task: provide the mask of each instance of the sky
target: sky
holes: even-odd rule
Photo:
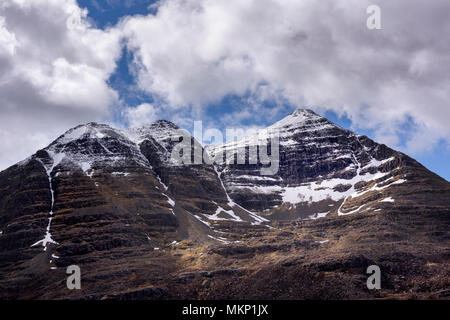
[[[450,20],[447,15],[450,5],[449,0],[366,0],[171,0],[3,0],[0,5],[0,171],[44,147],[68,129],[81,123],[96,121],[119,127],[137,126],[160,119],[170,120],[189,130],[195,120],[203,120],[203,126],[221,129],[228,127],[257,128],[272,124],[297,108],[309,108],[342,126],[406,153],[446,179],[450,180],[450,53]],[[368,6],[375,3],[381,8],[381,30],[369,30],[366,25]]]

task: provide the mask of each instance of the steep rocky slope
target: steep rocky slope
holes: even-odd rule
[[[436,210],[448,207],[448,194],[441,190],[448,190],[448,182],[431,173],[414,160],[383,145],[378,144],[366,137],[355,134],[338,126],[309,110],[299,109],[270,127],[254,134],[257,138],[268,136],[267,132],[279,132],[279,141],[280,167],[276,175],[264,176],[259,172],[262,165],[244,165],[223,161],[220,167],[224,183],[230,195],[234,200],[248,209],[263,212],[273,219],[291,220],[297,218],[318,218],[330,215],[344,215],[373,210],[388,209],[392,207],[426,206]],[[230,150],[245,149],[247,160],[249,156],[249,145],[253,145],[251,136],[238,141],[208,148],[212,157],[220,150],[224,154]]]
[[[12,299],[115,298],[126,299],[219,298],[323,298],[400,297],[444,297],[448,294],[450,186],[448,182],[429,171],[409,157],[337,126],[309,110],[298,110],[262,132],[257,137],[266,137],[268,131],[280,131],[280,168],[274,176],[261,175],[261,165],[234,164],[223,161],[216,165],[178,165],[170,155],[184,133],[169,121],[159,121],[144,127],[121,131],[95,122],[79,126],[68,131],[43,150],[0,173],[0,297]],[[383,267],[385,291],[374,293],[365,288],[365,268],[372,263]],[[82,290],[70,291],[65,287],[65,267],[78,264],[82,271]],[[246,145],[249,138],[231,144],[206,148],[212,158],[221,150],[235,150]],[[191,157],[202,146],[191,137],[192,142]]]

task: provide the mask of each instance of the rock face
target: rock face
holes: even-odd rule
[[[432,191],[438,185],[446,190],[448,183],[433,175],[412,159],[383,145],[378,144],[364,136],[357,135],[334,124],[311,111],[298,110],[270,127],[254,135],[267,136],[266,132],[274,131],[279,133],[279,170],[275,175],[265,176],[260,174],[261,165],[230,164],[223,160],[220,168],[225,186],[232,198],[247,209],[262,212],[272,219],[290,220],[296,218],[316,218],[328,215],[343,215],[370,210],[378,210],[395,202],[399,205],[415,205],[443,207],[448,206],[448,201],[441,193],[440,189]],[[252,140],[247,137],[239,141],[222,145],[208,147],[209,151],[213,157],[218,151],[226,150],[235,152],[252,144]],[[248,146],[246,150],[246,160],[249,156]],[[421,187],[415,188],[418,183]]]
[[[358,287],[346,281],[356,277],[367,263],[384,265],[388,271],[385,281],[390,289],[384,294],[403,297],[412,283],[428,296],[441,297],[445,292],[448,264],[450,184],[407,156],[342,128],[308,110],[299,110],[257,134],[266,138],[270,132],[279,132],[279,170],[273,175],[261,175],[262,164],[233,164],[223,158],[216,164],[179,165],[171,154],[184,136],[191,140],[190,157],[200,150],[213,158],[223,150],[233,152],[242,147],[247,161],[250,156],[251,137],[229,144],[204,148],[169,121],[161,121],[139,128],[119,130],[101,124],[91,123],[70,129],[46,148],[0,173],[0,298],[17,299],[46,299],[81,298],[85,299],[258,298],[337,298],[374,297],[364,286]],[[79,265],[82,271],[83,290],[67,290],[65,269],[71,265]],[[390,259],[401,259],[404,269],[392,267]],[[298,285],[306,289],[302,294],[292,291]],[[325,290],[329,286],[341,286],[342,291]],[[277,279],[266,276],[274,272],[284,276]],[[303,282],[294,284],[296,277]]]

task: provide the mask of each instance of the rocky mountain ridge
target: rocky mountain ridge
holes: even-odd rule
[[[0,296],[9,298],[122,297],[142,290],[148,298],[173,298],[180,289],[190,298],[224,297],[231,293],[222,287],[224,279],[246,280],[253,272],[274,266],[283,265],[288,260],[308,256],[308,263],[319,263],[324,257],[348,260],[347,253],[362,254],[362,248],[348,236],[361,231],[367,239],[398,239],[426,238],[424,248],[436,242],[448,243],[448,222],[450,186],[448,182],[434,174],[409,157],[342,128],[309,110],[299,109],[257,135],[265,139],[270,131],[279,131],[279,171],[273,176],[260,175],[262,164],[233,164],[223,160],[216,164],[178,165],[171,160],[171,152],[180,139],[178,126],[163,120],[138,128],[119,130],[103,124],[90,123],[70,129],[47,147],[25,160],[0,173]],[[67,292],[60,282],[64,277],[64,268],[72,264],[81,265],[87,285],[81,292]],[[242,147],[248,160],[251,136],[238,141],[220,146],[209,146],[204,149],[212,159],[220,150],[235,151]],[[407,219],[399,225],[402,231],[393,232],[384,219],[394,214],[395,219]],[[199,285],[202,272],[214,275],[210,287]],[[448,267],[443,250],[433,256]],[[406,226],[425,228],[421,231],[406,232]],[[259,284],[255,289],[263,296],[268,293]],[[192,148],[204,148],[192,138]],[[406,246],[422,259],[424,254]],[[355,289],[354,295],[366,294]],[[372,252],[381,252],[377,246]],[[439,272],[447,270],[440,265]]]
[[[332,214],[345,215],[371,209],[378,210],[396,201],[402,202],[415,201],[405,194],[419,177],[417,173],[427,171],[412,159],[383,145],[378,144],[364,136],[357,135],[334,124],[311,111],[300,109],[256,135],[265,136],[264,132],[277,129],[280,137],[280,169],[276,175],[265,177],[258,174],[260,165],[239,165],[229,164],[223,161],[220,167],[224,174],[223,181],[232,198],[250,210],[261,211],[275,219],[316,218]],[[217,146],[211,146],[207,148],[213,156],[218,151],[241,148],[252,143],[248,137],[239,141]]]

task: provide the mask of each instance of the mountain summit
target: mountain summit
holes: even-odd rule
[[[232,198],[248,209],[262,212],[274,219],[287,219],[323,217],[329,214],[344,215],[369,210],[376,210],[387,207],[396,201],[398,205],[415,203],[415,205],[446,205],[445,198],[424,196],[438,184],[444,186],[446,182],[434,175],[408,156],[338,126],[309,110],[299,109],[261,132],[255,133],[264,136],[265,131],[277,129],[280,137],[280,168],[277,174],[271,177],[260,177],[256,166],[246,165],[229,165],[222,163],[224,174],[223,180]],[[213,156],[218,150],[238,149],[251,141],[246,138],[239,141],[207,148]],[[416,188],[417,193],[412,192]]]
[[[261,164],[235,164],[224,160],[214,164],[176,165],[171,158],[171,153],[180,136],[179,128],[171,122],[163,120],[138,128],[119,130],[103,124],[90,123],[70,129],[45,148],[0,174],[0,297],[29,299],[90,298],[314,298],[360,298],[374,295],[352,281],[371,263],[386,267],[387,297],[408,292],[413,282],[422,294],[437,295],[445,285],[440,277],[449,271],[444,249],[449,240],[450,184],[408,156],[338,126],[310,110],[299,109],[257,134],[263,137],[275,130],[279,135],[279,170],[272,176],[260,175]],[[242,147],[248,159],[251,136],[238,141],[206,147],[204,151],[213,157],[220,151],[237,152]],[[65,267],[79,265],[83,274],[83,290],[70,292],[64,285]],[[391,268],[393,260],[405,265],[401,268]],[[340,291],[325,290],[328,286],[344,289]],[[191,138],[195,147],[203,148],[200,143]]]

